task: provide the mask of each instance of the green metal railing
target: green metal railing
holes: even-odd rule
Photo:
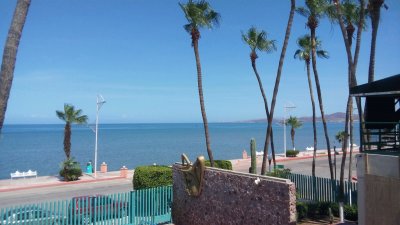
[[[90,196],[74,198],[68,200],[47,202],[27,205],[22,205],[5,208],[0,208],[0,224],[37,225],[79,225],[83,224],[88,225],[126,225],[130,224],[135,225],[148,225],[171,222],[172,185],[154,188],[133,191],[126,193],[120,193],[102,196]]]
[[[334,202],[338,203],[339,201],[338,195],[339,191],[339,180],[332,180],[328,178],[314,177],[306,175],[298,174],[290,174],[288,178],[295,183],[296,187],[297,198],[304,200],[308,200],[322,202]],[[345,204],[357,204],[357,183],[345,181],[344,184],[344,188]]]

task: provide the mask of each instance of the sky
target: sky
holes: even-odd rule
[[[94,123],[96,115],[96,95],[101,94],[106,101],[99,113],[99,123],[181,123],[202,122],[198,95],[196,66],[190,35],[182,28],[187,22],[178,4],[186,1],[164,0],[100,0],[32,0],[19,48],[11,93],[6,114],[5,124],[22,124],[63,123],[56,116],[55,111],[63,109],[64,103],[72,104],[89,116],[89,122]],[[220,26],[212,30],[202,28],[199,47],[203,76],[203,86],[206,110],[209,122],[230,122],[266,118],[261,94],[249,58],[250,49],[241,39],[241,32],[245,32],[252,26],[265,30],[269,39],[276,40],[277,51],[270,54],[258,53],[257,66],[270,104],[290,7],[290,1],[256,0],[217,1],[213,0],[209,3],[221,16]],[[348,94],[347,81],[347,62],[343,39],[339,27],[323,18],[316,32],[322,43],[323,49],[329,52],[330,59],[318,59],[317,63],[325,113],[344,112]],[[305,25],[307,19],[295,13],[291,35],[284,64],[274,117],[279,119],[284,113],[284,105],[296,106],[286,115],[308,116],[312,113],[304,62],[293,58],[294,53],[297,49],[296,39],[309,32]],[[400,0],[385,0],[390,9],[382,10],[376,52],[375,78],[379,79],[400,73]],[[357,76],[359,85],[367,82],[371,30],[370,25],[363,34]],[[16,1],[0,1],[0,44],[5,43]],[[303,1],[297,1],[298,6],[303,5]]]

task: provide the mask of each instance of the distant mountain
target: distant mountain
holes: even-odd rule
[[[325,117],[326,118],[327,122],[344,122],[345,120],[346,113],[342,112],[335,112],[337,113],[330,114],[326,114]],[[250,123],[263,123],[267,122],[267,119],[265,118],[263,119],[256,119],[243,121],[239,121],[239,122]],[[312,122],[312,116],[307,116],[309,117],[299,117],[298,119],[303,122]],[[274,119],[274,123],[279,122],[277,123],[281,123],[283,119],[284,118],[276,118],[278,119]],[[358,115],[353,115],[353,117],[354,121],[358,121]],[[318,121],[322,121],[320,116],[315,119]]]

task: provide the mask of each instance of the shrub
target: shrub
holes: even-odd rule
[[[284,169],[275,169],[271,172],[267,172],[267,176],[271,176],[281,178],[287,179],[289,175],[291,172],[292,171],[288,168]]]
[[[299,153],[299,151],[297,150],[287,150],[286,153],[286,157],[296,157]]]
[[[334,217],[339,217],[339,204],[337,203],[323,202],[309,202],[305,203],[301,202],[297,202],[296,205],[297,213],[298,217],[296,217],[300,220],[306,218],[315,218],[329,216],[329,208],[331,208],[332,213]],[[351,205],[344,205],[344,215],[345,219],[353,221],[357,221],[358,219],[358,213],[357,206],[355,205],[349,206]]]
[[[306,203],[300,202],[296,202],[297,219],[300,220],[307,218],[308,211],[308,207]]]
[[[214,167],[217,168],[229,170],[232,170],[232,165],[231,161],[227,160],[214,160]],[[211,161],[207,160],[205,161],[205,165],[209,167],[210,166],[211,166],[210,162]]]
[[[167,166],[156,165],[154,166],[141,166],[136,168],[134,173],[133,180],[133,185],[134,189],[142,189],[156,187],[161,186],[172,185],[173,181],[172,174],[172,168]]]
[[[64,178],[65,181],[73,181],[78,180],[81,175],[82,177],[82,171],[79,163],[77,162],[72,158],[70,159],[68,159],[61,163],[60,168],[61,166],[60,172],[59,170],[59,175]]]
[[[356,205],[344,205],[344,213],[345,219],[353,221],[358,221],[358,210]]]

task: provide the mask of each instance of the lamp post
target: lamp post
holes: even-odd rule
[[[103,97],[99,94],[97,96],[97,105],[96,118],[95,135],[95,148],[94,171],[94,177],[97,178],[97,157],[98,139],[98,119],[99,111],[103,104],[106,102]]]
[[[292,104],[288,105],[285,104],[284,107],[283,121],[284,133],[284,157],[286,157],[286,113],[288,110],[296,108],[297,107]]]

